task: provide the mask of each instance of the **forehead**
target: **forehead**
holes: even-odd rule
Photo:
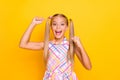
[[[65,18],[61,16],[57,16],[53,17],[52,21],[55,22],[59,21],[66,22],[67,21],[66,18]]]

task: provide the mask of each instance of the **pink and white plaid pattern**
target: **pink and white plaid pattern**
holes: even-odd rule
[[[67,55],[69,47],[69,43],[65,37],[62,42],[59,44],[55,44],[51,42],[49,44],[49,52],[48,57],[49,55],[47,65],[47,71],[46,69],[45,74],[43,80],[78,80],[74,71],[73,73],[71,70],[71,62],[67,60]]]

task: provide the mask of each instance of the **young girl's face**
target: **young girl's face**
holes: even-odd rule
[[[61,16],[57,16],[53,18],[52,21],[51,27],[55,38],[58,39],[59,39],[63,38],[66,30],[68,26],[66,18],[65,18]]]

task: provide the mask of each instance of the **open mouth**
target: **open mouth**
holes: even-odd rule
[[[60,35],[62,32],[63,31],[55,31],[56,35]]]

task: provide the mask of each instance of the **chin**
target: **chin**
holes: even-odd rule
[[[61,36],[55,36],[56,39],[61,39],[63,37]]]
[[[55,36],[56,39],[60,39],[64,37],[64,35],[55,35]]]

